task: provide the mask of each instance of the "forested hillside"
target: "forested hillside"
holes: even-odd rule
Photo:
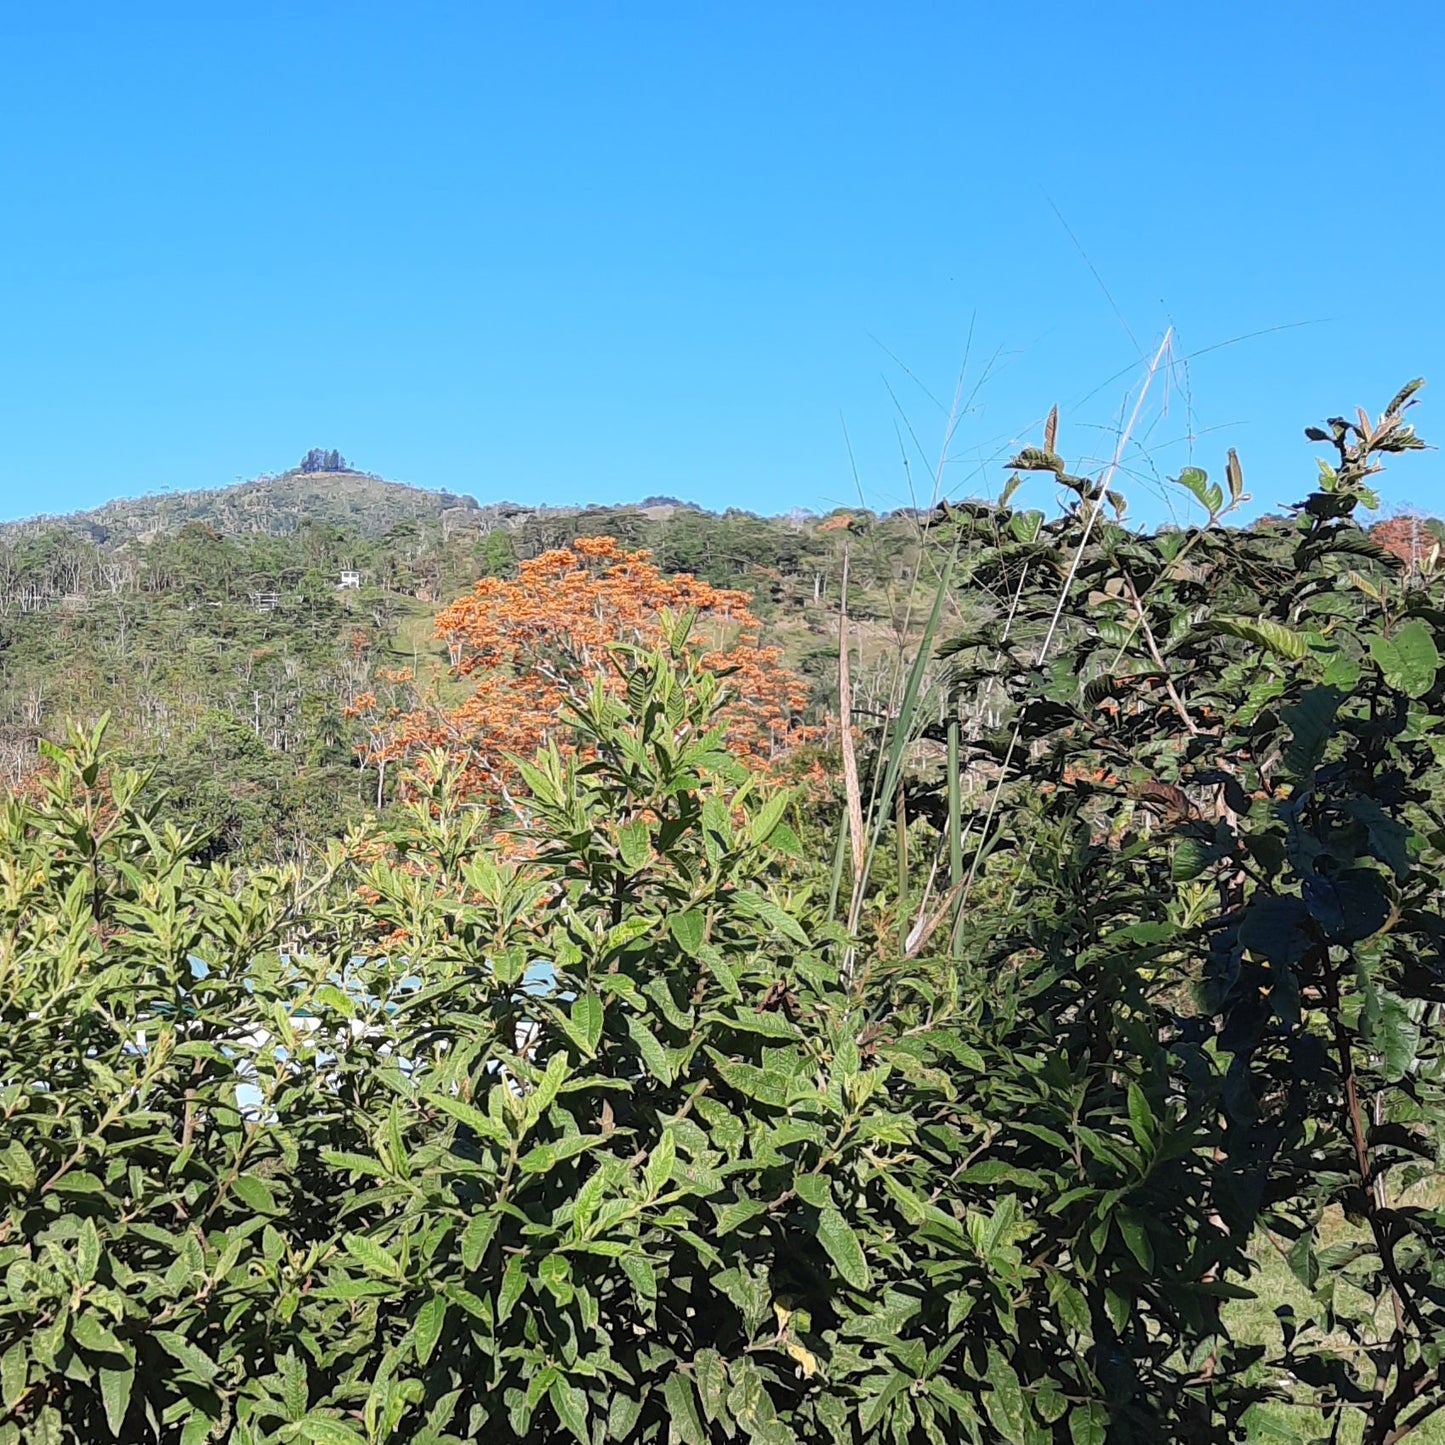
[[[340,467],[343,460],[333,453],[337,467],[303,465],[288,472],[219,488],[157,494],[117,500],[54,521],[101,542],[119,543],[129,539],[147,539],[198,521],[226,534],[253,533],[288,535],[309,524],[327,524],[350,528],[373,539],[405,521],[480,522],[482,510],[474,498],[423,489]],[[488,510],[494,520],[499,508]]]
[[[362,772],[367,732],[355,703],[369,694],[397,704],[450,688],[448,648],[432,626],[437,611],[482,578],[514,576],[519,563],[586,536],[611,536],[627,548],[650,548],[660,570],[746,591],[789,663],[811,680],[821,710],[837,673],[834,624],[845,544],[850,552],[850,609],[869,631],[868,664],[859,683],[883,696],[914,626],[908,611],[922,525],[912,514],[760,517],[734,511],[717,516],[665,497],[619,508],[533,509],[423,490],[322,466],[226,488],[124,500],[69,517],[40,519],[0,527],[0,781],[13,788],[33,771],[40,739],[63,736],[65,720],[113,715],[112,741],[172,790],[184,817],[212,828],[218,853],[284,856],[331,835],[378,800],[378,777]]]

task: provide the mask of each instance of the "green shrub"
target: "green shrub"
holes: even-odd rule
[[[951,739],[987,778],[972,809],[946,799],[962,881],[957,953],[986,981],[1033,959],[1047,962],[1019,1017],[1034,1033],[1025,1058],[1085,1030],[1122,1072],[1178,1070],[1163,1107],[1195,1122],[1193,1172],[1055,1201],[1051,1208],[1082,1209],[1098,1233],[1133,1218],[1141,1278],[1091,1331],[1096,1353],[1117,1328],[1121,1347],[1092,1359],[1110,1406],[1110,1441],[1167,1406],[1170,1377],[1150,1374],[1148,1346],[1188,1342],[1160,1325],[1167,1298],[1138,1318],[1139,1305],[1217,1251],[1212,1292],[1230,1296],[1251,1283],[1245,1247],[1286,1259],[1300,1293],[1276,1306],[1271,1336],[1231,1338],[1226,1315],[1196,1337],[1191,1373],[1174,1379],[1199,1408],[1180,1438],[1398,1441],[1445,1408],[1444,1059],[1439,1023],[1445,996],[1445,624],[1438,557],[1406,573],[1358,524],[1383,460],[1424,446],[1406,421],[1418,382],[1393,397],[1379,420],[1335,418],[1307,435],[1332,449],[1315,489],[1282,523],[1244,530],[1220,524],[1244,488],[1232,455],[1223,488],[1192,468],[1179,481],[1209,515],[1205,525],[1143,535],[1122,525],[1122,504],[1094,480],[1070,475],[1054,451],[1024,450],[1014,465],[1052,473],[1078,500],[1054,523],[1003,508],[956,509],[942,539],[957,548],[968,587],[996,601],[975,625],[950,639],[949,716],[989,713],[990,725]],[[1060,1127],[1060,1142],[1094,1154],[1092,1134]],[[1152,1043],[1176,1062],[1149,1061]],[[1101,1118],[1119,1117],[1105,1092]]]
[[[1197,1123],[1169,1103],[1157,1046],[1128,1078],[1095,1066],[1084,1038],[1038,1057],[1036,1027],[1019,1019],[1032,982],[992,1019],[922,967],[869,968],[845,988],[789,821],[790,797],[745,776],[708,727],[718,683],[679,659],[634,657],[625,703],[594,693],[580,712],[586,762],[543,756],[530,770],[530,857],[509,861],[454,798],[443,769],[377,858],[363,867],[337,852],[320,879],[196,866],[191,841],[149,819],[135,774],[106,772],[94,737],[60,753],[46,799],[4,814],[4,1155],[4,1439],[458,1440],[601,1441],[1016,1439],[1103,1439],[1105,1413],[1087,1339],[1127,1291],[1141,1320],[1205,1263],[1169,1256],[1159,1289],[1145,1280],[1132,1213],[1102,1231],[1043,1202],[1152,1180],[1137,1206],[1178,1221],[1196,1205]],[[1099,1143],[1085,1172],[1058,1136],[1086,1115]],[[1156,1396],[1174,1348],[1140,1337]],[[353,859],[381,849],[375,838],[353,840]]]
[[[1398,419],[1406,393],[1376,429],[1339,424],[1340,465],[1298,514],[1296,542],[1207,528],[1142,540],[1101,519],[1104,499],[1080,482],[1080,506],[1045,538],[1032,522],[970,559],[971,577],[1006,576],[1025,637],[1056,606],[1019,565],[1068,581],[1057,613],[1076,665],[1046,670],[1012,654],[953,678],[1001,687],[1010,707],[970,858],[947,839],[963,913],[929,958],[885,909],[863,909],[856,937],[829,921],[837,888],[793,794],[742,770],[711,726],[722,685],[689,654],[683,625],[656,655],[618,650],[626,695],[578,700],[579,752],[525,765],[529,796],[509,838],[461,800],[448,760],[431,758],[395,822],[354,835],[312,868],[239,873],[155,815],[142,778],[106,759],[98,732],[53,751],[45,795],[0,813],[0,1443],[145,1440],[694,1445],[906,1445],[1319,1438],[1312,1413],[1291,1434],[1264,1406],[1315,1404],[1384,1445],[1444,1404],[1441,1212],[1409,1191],[1439,1178],[1443,648],[1445,620],[1430,589],[1394,580],[1351,519],[1377,454],[1417,444]],[[1281,1349],[1231,1338],[1223,1301],[1248,1294],[1252,1247],[1281,1239],[1314,1312],[1284,1319]],[[1155,786],[1112,793],[1094,774],[1135,744]],[[1358,1243],[1321,1245],[1321,1221],[1342,1211],[1359,1219]],[[1224,499],[1192,477],[1212,515]]]

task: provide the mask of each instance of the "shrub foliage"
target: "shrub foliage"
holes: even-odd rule
[[[574,745],[520,762],[519,846],[467,799],[467,759],[429,758],[402,813],[351,836],[314,867],[238,872],[158,816],[144,779],[106,755],[101,728],[54,749],[44,791],[0,813],[0,1441],[495,1442],[674,1445],[1320,1439],[1398,1440],[1445,1404],[1445,1215],[1439,1209],[1442,799],[1444,615],[1432,561],[1406,575],[1355,524],[1379,457],[1419,445],[1403,420],[1408,388],[1377,423],[1335,421],[1320,436],[1338,455],[1287,527],[1242,532],[1219,525],[1243,485],[1232,458],[1225,493],[1200,473],[1181,478],[1211,515],[1204,527],[1146,537],[1123,528],[1098,484],[1071,476],[1051,448],[1016,460],[1054,473],[1078,500],[1056,523],[1002,508],[950,511],[933,535],[973,591],[1002,600],[940,658],[955,720],[988,695],[990,725],[947,740],[983,785],[971,814],[951,785],[932,844],[954,874],[948,928],[900,929],[882,887],[851,936],[839,923],[810,801],[753,776],[725,742],[726,685],[689,644],[686,619],[664,618],[654,645],[614,647],[610,675],[570,701]],[[1280,1248],[1310,1305],[1284,1307],[1277,1341],[1237,1337],[1230,1310],[1250,1294],[1261,1247]],[[900,899],[927,884],[909,873],[907,810],[927,801],[919,781],[899,805]],[[879,758],[875,792],[903,776],[902,748]]]

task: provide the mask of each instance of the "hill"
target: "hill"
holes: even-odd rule
[[[221,488],[155,494],[108,502],[99,507],[63,516],[8,524],[5,530],[33,529],[38,522],[58,524],[102,542],[119,542],[174,531],[189,523],[203,523],[222,533],[258,533],[275,536],[290,534],[309,522],[351,528],[361,535],[376,538],[401,522],[449,518],[472,520],[484,511],[473,497],[416,487],[351,470],[320,471],[297,468],[287,472]]]
[[[387,804],[385,779],[360,765],[367,739],[352,704],[365,693],[409,707],[420,695],[455,696],[447,645],[434,635],[436,610],[486,576],[508,576],[519,561],[585,536],[611,535],[630,548],[649,548],[662,570],[744,589],[790,666],[810,681],[818,718],[833,706],[837,683],[837,607],[845,550],[849,558],[849,613],[854,622],[853,698],[860,717],[886,714],[917,642],[934,573],[917,514],[852,512],[765,518],[737,510],[712,514],[673,497],[651,496],[626,507],[529,508],[424,489],[315,463],[236,486],[122,500],[69,516],[0,526],[0,790],[22,784],[35,768],[41,740],[62,738],[67,720],[112,715],[112,739],[171,788],[180,817],[215,831],[218,852],[288,857],[332,835],[365,809]],[[1441,537],[1440,523],[1398,518],[1379,525],[1377,539],[1409,561]],[[938,638],[967,627],[966,607],[955,601]]]
[[[365,733],[350,709],[363,693],[404,701],[434,688],[443,698],[453,686],[446,644],[435,637],[434,613],[484,576],[508,576],[519,561],[585,536],[611,535],[630,548],[648,547],[665,573],[691,572],[718,585],[744,588],[793,667],[812,680],[820,710],[832,695],[836,673],[836,609],[845,547],[850,553],[849,610],[860,625],[855,685],[863,702],[887,695],[915,621],[907,606],[918,562],[919,520],[911,514],[760,517],[735,510],[715,515],[672,497],[651,496],[629,507],[527,508],[408,486],[358,472],[304,468],[234,486],[122,500],[66,517],[37,518],[0,527],[0,789],[22,784],[35,768],[40,741],[62,738],[67,720],[112,715],[112,738],[171,789],[180,817],[215,830],[220,852],[288,856],[333,834],[361,811],[387,802],[382,780],[358,766]]]

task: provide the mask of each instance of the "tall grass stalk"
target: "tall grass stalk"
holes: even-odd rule
[[[1084,527],[1068,571],[1063,579],[1053,614],[1034,665],[1041,669],[1046,661],[1095,524],[1105,505],[1104,495],[1116,474],[1155,377],[1168,351],[1172,336],[1172,326],[1166,332],[1148,369],[1126,426],[1120,431],[1112,457],[1101,478],[1099,492],[1085,518]],[[1011,761],[1021,738],[1022,718],[1016,722],[992,791],[988,810],[969,869],[960,901],[960,908],[966,906],[992,836],[992,829]]]
[[[960,544],[956,538],[936,578],[927,621],[913,651],[898,705],[884,721],[878,747],[883,766],[874,770],[866,810],[863,803],[852,734],[852,693],[847,606],[848,558],[845,552],[839,630],[839,717],[847,809],[845,826],[837,841],[829,916],[835,916],[845,863],[851,862],[851,885],[847,921],[848,932],[856,936],[885,821],[893,817],[899,836],[897,843],[899,934],[904,954],[915,954],[951,913],[953,944],[980,869],[989,853],[1004,783],[1021,738],[1021,720],[1016,722],[970,855],[965,850],[974,826],[964,823],[961,795],[961,730],[959,717],[947,718],[947,766],[949,887],[938,909],[929,914],[931,884],[920,899],[916,919],[909,925],[906,830],[907,815],[899,787],[907,750],[921,736],[929,666],[945,604],[949,599]],[[1172,328],[1166,332],[1148,366],[1130,414],[1101,477],[1098,496],[1085,516],[1083,530],[1059,593],[1034,665],[1043,667],[1054,645],[1067,601],[1104,504],[1103,496],[1117,473],[1172,340]],[[1009,603],[1002,646],[1015,620],[1024,585],[1022,577]],[[938,492],[948,446],[958,422],[951,411],[934,491]],[[1055,410],[1047,425],[1051,450],[1057,423]],[[914,594],[921,577],[915,572]]]

